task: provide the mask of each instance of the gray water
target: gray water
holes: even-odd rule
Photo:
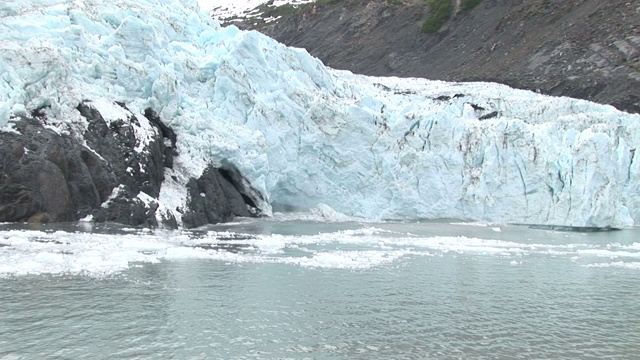
[[[142,232],[129,229],[89,229],[93,234],[77,230],[25,229],[0,231],[0,303],[0,359],[479,359],[637,359],[640,355],[640,247],[637,229],[589,234],[536,230],[514,226],[473,226],[445,223],[321,223],[310,221],[249,220],[236,224],[214,227],[197,232]],[[137,252],[157,258],[116,264],[113,271],[92,272],[84,257],[108,259],[109,253],[130,254],[112,244],[132,236],[148,244],[136,245]],[[91,252],[83,252],[79,242],[96,241]],[[56,251],[65,259],[65,267],[60,267]],[[190,255],[195,243],[199,255]]]

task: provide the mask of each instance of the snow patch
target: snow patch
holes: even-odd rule
[[[0,132],[4,132],[11,133],[19,135],[21,135],[21,134],[17,129],[14,122],[7,122],[4,126],[0,128]]]
[[[204,10],[209,11],[213,17],[223,21],[228,18],[249,18],[254,17],[257,15],[254,10],[259,6],[269,3],[268,7],[277,7],[285,5],[291,5],[295,6],[303,4],[315,2],[317,0],[274,0],[274,1],[258,0],[198,0],[200,7]],[[278,20],[274,18],[268,18],[264,20],[267,22]]]
[[[120,184],[112,190],[111,194],[108,197],[101,205],[102,208],[108,208],[111,202],[115,199],[124,191],[125,191],[124,186],[125,185]]]
[[[151,125],[146,117],[142,116],[135,117],[136,122],[133,121],[135,115],[120,105],[108,100],[100,99],[91,100],[90,106],[94,107],[101,115],[109,127],[116,122],[132,128],[134,132],[136,140],[136,145],[134,149],[138,154],[144,151],[155,137],[157,131],[156,128]]]

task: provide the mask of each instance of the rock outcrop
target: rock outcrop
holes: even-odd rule
[[[421,25],[430,12],[427,2],[422,0],[376,1],[348,0],[344,1],[321,1],[285,11],[278,21],[266,24],[253,18],[243,22],[235,22],[239,27],[256,29],[288,45],[302,47],[331,67],[369,75],[386,76],[417,77],[451,81],[492,81],[549,94],[574,97],[613,105],[619,109],[640,113],[640,5],[637,1],[617,0],[530,0],[485,0],[472,9],[462,10],[457,1],[454,14],[436,34],[421,33]],[[267,16],[281,15],[272,8]]]
[[[216,168],[210,165],[205,170],[200,178],[190,180],[187,187],[190,198],[189,209],[182,218],[185,227],[198,227],[206,224],[230,221],[235,216],[249,217],[259,215],[260,212],[255,203],[255,196],[260,196],[258,192],[253,192],[245,186],[245,182],[238,170],[231,166]]]
[[[81,133],[66,133],[47,125],[48,121],[45,108],[14,118],[13,132],[0,132],[0,222],[35,222],[40,223],[74,221],[86,218],[99,222],[114,222],[134,226],[156,227],[160,224],[156,212],[165,169],[173,167],[173,159],[176,154],[176,135],[170,127],[164,124],[155,111],[147,109],[143,118],[139,118],[129,111],[124,104],[117,103],[95,104],[89,100],[78,104],[77,111],[86,121],[86,129]],[[227,170],[209,166],[201,178],[190,180],[189,189],[192,199],[183,219],[159,218],[163,226],[176,227],[180,222],[189,227],[231,220],[234,216],[257,216],[260,212],[250,197],[261,196],[249,188],[237,171],[230,164]],[[99,108],[114,107],[120,116],[103,116]],[[207,196],[201,200],[200,193]]]

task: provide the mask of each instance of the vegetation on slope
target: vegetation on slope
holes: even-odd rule
[[[478,5],[483,1],[481,0],[461,0],[461,8],[464,10],[470,9]]]
[[[437,33],[444,24],[451,16],[453,12],[453,5],[451,0],[427,0],[430,10],[430,14],[423,24],[421,30],[426,33]]]

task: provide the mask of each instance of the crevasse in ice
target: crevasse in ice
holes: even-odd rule
[[[640,219],[640,166],[634,154],[640,139],[639,116],[616,111],[613,107],[567,98],[554,98],[490,83],[449,83],[419,79],[375,78],[329,69],[302,49],[288,48],[258,33],[241,31],[234,27],[222,28],[192,1],[151,1],[34,0],[3,2],[0,11],[0,128],[11,132],[11,117],[48,104],[49,125],[59,131],[81,133],[84,122],[75,108],[82,99],[102,104],[101,112],[109,112],[107,104],[120,101],[137,114],[152,106],[177,133],[179,154],[174,169],[167,174],[159,200],[161,210],[178,214],[187,199],[184,185],[190,177],[199,176],[208,163],[232,162],[265,197],[265,203],[259,205],[268,213],[272,203],[301,208],[322,207],[348,215],[369,218],[461,218],[507,223],[548,224],[574,226],[629,226]],[[115,105],[108,119],[119,114]]]

